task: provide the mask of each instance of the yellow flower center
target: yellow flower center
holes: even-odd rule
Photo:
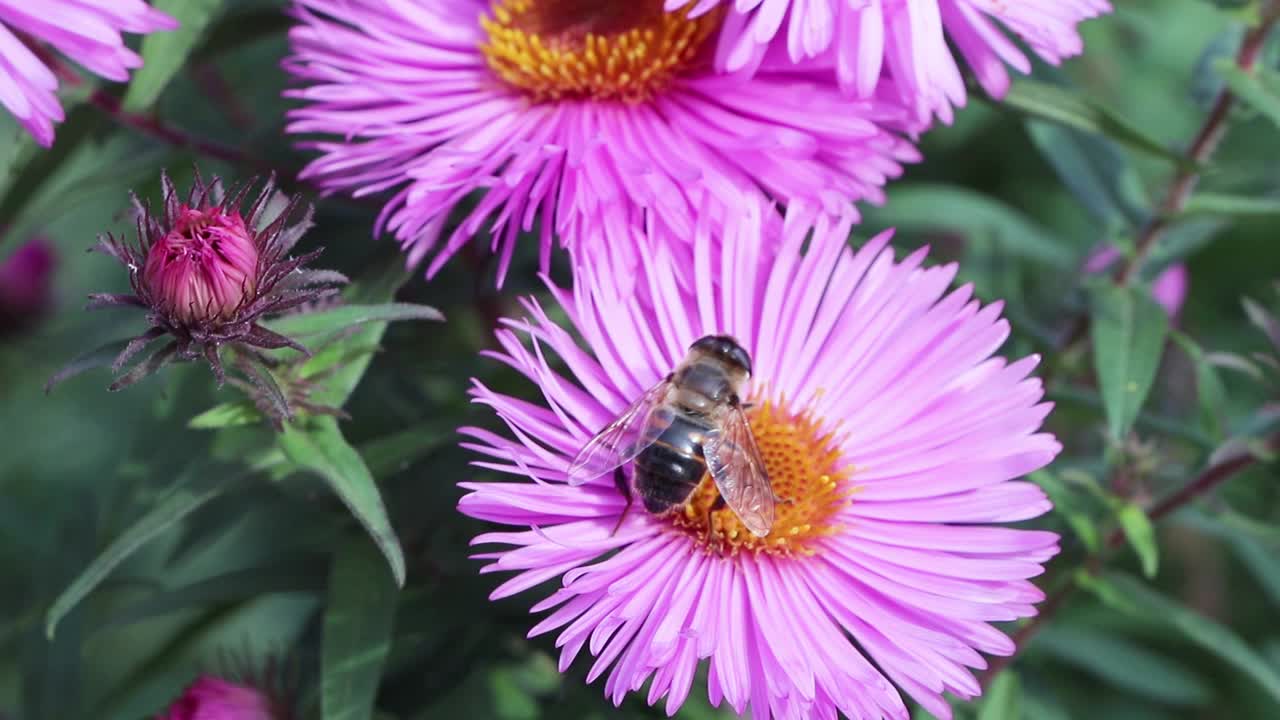
[[[639,103],[649,99],[695,62],[704,43],[718,27],[723,12],[713,11],[691,19],[685,10],[664,12],[662,0],[494,0],[492,16],[480,19],[489,41],[480,47],[491,69],[505,82],[524,91],[536,101],[585,98]]]
[[[824,431],[810,413],[791,414],[777,404],[765,401],[748,410],[748,419],[761,452],[774,493],[778,498],[772,531],[763,539],[751,533],[727,505],[708,513],[720,496],[709,474],[705,475],[681,512],[672,514],[674,525],[707,544],[711,551],[731,555],[741,551],[764,552],[784,555],[813,553],[812,540],[838,531],[837,513],[849,503],[854,490],[851,480],[852,468],[842,460],[835,433]]]

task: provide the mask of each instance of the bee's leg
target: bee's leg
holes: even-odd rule
[[[715,548],[717,554],[721,554],[721,548],[718,544],[714,544],[714,535],[713,514],[717,511],[723,509],[726,505],[724,498],[717,494],[716,500],[708,507],[705,520],[706,524],[706,528],[705,545],[708,550]]]
[[[620,493],[625,499],[625,505],[610,535],[611,537],[616,534],[624,520],[633,502],[633,497],[624,472],[621,467],[614,470],[614,477],[615,485]]]

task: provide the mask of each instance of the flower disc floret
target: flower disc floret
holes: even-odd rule
[[[664,12],[662,0],[632,0],[620,4],[593,0],[497,0],[490,16],[480,21],[489,38],[481,47],[490,67],[501,79],[527,93],[536,101],[583,98],[641,103],[663,89],[698,57],[708,39],[718,27],[720,12],[689,19],[685,11]]]
[[[734,554],[742,551],[786,555],[794,553],[813,554],[817,546],[813,540],[839,532],[839,513],[857,490],[853,482],[853,468],[843,460],[837,433],[826,429],[811,412],[792,412],[784,399],[758,399],[746,413],[776,496],[775,519],[770,533],[764,537],[753,535],[729,507],[716,507],[719,493],[710,475],[706,474],[681,512],[672,518],[675,526],[704,541],[709,552]]]

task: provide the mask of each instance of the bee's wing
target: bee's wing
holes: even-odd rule
[[[663,380],[651,388],[584,446],[571,463],[567,474],[569,485],[576,486],[617,468],[636,457],[642,450],[650,445],[670,423],[669,417],[664,420],[652,411],[664,397],[669,386],[669,380]]]
[[[703,449],[708,468],[722,497],[750,531],[761,538],[769,534],[774,521],[775,499],[763,460],[743,410],[739,407],[729,408],[720,429],[708,433],[703,439]]]

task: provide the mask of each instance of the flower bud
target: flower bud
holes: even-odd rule
[[[237,310],[253,299],[257,280],[258,253],[253,236],[238,212],[216,207],[200,209],[184,205],[177,209],[177,216],[170,230],[148,249],[143,272],[143,282],[150,292],[158,310],[178,322],[190,326],[233,317]]]
[[[220,385],[227,377],[219,352],[225,346],[271,350],[289,347],[306,354],[306,347],[262,324],[265,319],[335,295],[347,278],[336,272],[305,268],[320,250],[293,257],[290,252],[311,224],[312,210],[308,208],[299,213],[300,203],[277,190],[270,180],[242,214],[252,182],[226,192],[220,179],[206,184],[197,172],[190,192],[181,195],[168,176],[162,174],[163,204],[159,213],[136,197],[137,241],[108,233],[99,237],[98,249],[119,261],[128,271],[131,294],[91,293],[88,308],[129,307],[145,309],[150,329],[126,342],[111,367],[122,374],[109,388],[115,390],[131,385],[168,364],[201,358],[209,363]],[[125,373],[123,369],[132,358],[163,337],[168,342]],[[79,371],[75,363],[51,378],[49,387]]]
[[[206,675],[200,677],[183,691],[166,711],[156,716],[156,720],[281,720],[282,716],[267,695],[255,688],[230,682],[211,676]]]
[[[1185,264],[1179,263],[1168,267],[1156,277],[1152,285],[1152,293],[1154,298],[1165,310],[1172,319],[1177,319],[1189,291],[1189,272]]]
[[[21,247],[0,265],[0,336],[28,329],[47,312],[52,303],[52,277],[56,264],[56,255],[53,248],[45,240],[36,239]]]

